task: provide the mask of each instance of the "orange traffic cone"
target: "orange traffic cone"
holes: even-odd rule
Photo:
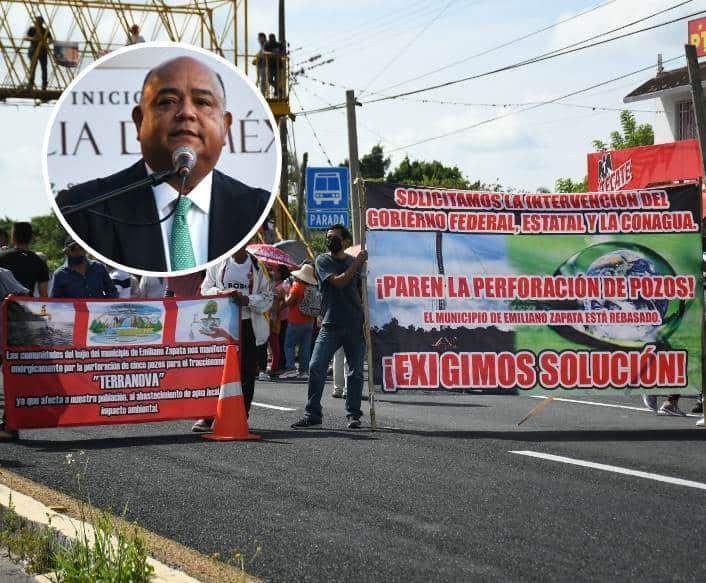
[[[219,441],[248,440],[259,440],[262,436],[250,433],[248,424],[241,384],[238,353],[234,345],[228,345],[227,349],[215,419],[214,433],[202,435],[204,439]]]

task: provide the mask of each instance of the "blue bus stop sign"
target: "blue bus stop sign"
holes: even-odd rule
[[[308,229],[326,229],[335,224],[342,224],[347,227],[349,226],[349,172],[347,167],[308,167],[306,173],[307,223]]]

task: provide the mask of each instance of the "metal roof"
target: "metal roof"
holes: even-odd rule
[[[623,100],[626,103],[651,99],[670,92],[676,89],[690,86],[687,66],[676,70],[667,71],[657,74],[654,78],[647,81],[625,96]],[[706,79],[706,61],[699,64],[702,79]],[[702,81],[702,85],[706,85],[706,81]]]

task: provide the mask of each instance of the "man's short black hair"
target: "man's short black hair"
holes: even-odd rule
[[[215,75],[219,83],[223,93],[223,99],[224,107],[226,104],[226,92],[224,83],[219,73],[211,69]],[[146,85],[150,77],[155,71],[157,69],[163,65],[161,64],[153,68],[148,71],[143,81],[141,92],[143,93]]]
[[[342,224],[336,224],[332,226],[327,230],[340,230],[342,238],[345,242],[345,240],[352,241],[352,237],[351,234],[347,228]]]
[[[22,245],[27,245],[31,242],[33,234],[31,223],[27,222],[17,222],[13,224],[12,233],[12,240],[16,243]]]

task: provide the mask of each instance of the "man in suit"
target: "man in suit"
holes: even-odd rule
[[[229,252],[259,223],[271,195],[267,191],[250,187],[214,169],[226,140],[233,116],[226,109],[226,98],[222,79],[200,60],[185,56],[169,60],[152,69],[145,78],[140,103],[131,112],[144,158],[132,166],[108,177],[80,184],[58,194],[57,203],[60,208],[76,204],[145,178],[152,173],[173,168],[172,154],[179,147],[191,148],[198,159],[185,181],[176,175],[156,186],[146,186],[118,196],[66,217],[76,234],[94,250],[111,260],[131,268],[158,272],[177,271],[198,266]]]

